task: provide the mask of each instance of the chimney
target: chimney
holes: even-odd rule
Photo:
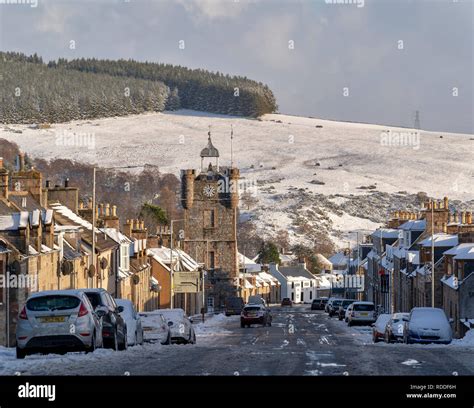
[[[461,224],[464,224],[462,225],[466,224],[466,212],[462,211],[461,214]]]
[[[438,209],[438,202],[437,201],[433,201],[433,208],[434,210]]]
[[[45,185],[45,186],[48,190],[50,187],[50,180],[46,180]]]
[[[131,237],[132,235],[133,221],[129,220],[127,220],[125,224],[123,226],[123,232],[125,236]]]
[[[117,217],[117,207],[118,206],[114,205],[112,207],[112,214],[111,214],[113,217]]]
[[[18,157],[19,161],[19,171],[21,172],[25,171],[25,156],[24,152],[20,152]]]
[[[93,202],[92,198],[89,198],[88,201],[88,207],[86,208],[91,209],[92,209],[92,203],[93,205],[92,200]]]
[[[104,205],[102,202],[99,207],[100,208],[99,211],[99,217],[103,217],[104,215]]]
[[[108,202],[105,206],[105,216],[108,217],[110,216],[110,205]]]
[[[466,224],[472,224],[472,212],[468,211],[470,212],[466,212]]]
[[[79,209],[82,210],[84,209],[84,203],[81,201],[79,204]]]
[[[6,168],[4,168],[4,163],[3,158],[0,157],[0,198],[3,198],[8,199],[9,193],[9,176],[8,172]]]
[[[70,179],[68,178],[67,177],[64,181],[64,187],[67,188],[69,187],[69,183]]]
[[[448,197],[444,197],[444,208],[447,209],[449,208],[449,201]]]

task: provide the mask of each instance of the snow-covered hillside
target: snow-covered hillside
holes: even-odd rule
[[[463,201],[473,200],[474,165],[472,159],[474,135],[429,132],[375,125],[339,122],[275,114],[266,115],[258,120],[206,114],[192,111],[179,111],[171,113],[156,113],[54,125],[49,129],[32,129],[25,125],[12,125],[1,127],[0,137],[15,142],[30,155],[45,158],[67,158],[107,166],[139,165],[150,164],[158,165],[162,172],[171,172],[178,175],[181,168],[198,168],[200,164],[199,152],[206,145],[208,126],[211,125],[213,143],[219,149],[221,166],[230,164],[230,125],[234,128],[234,163],[239,167],[246,187],[257,196],[258,202],[242,205],[243,217],[252,218],[263,234],[282,229],[288,230],[294,241],[308,241],[319,238],[321,232],[330,231],[336,242],[342,245],[345,238],[341,232],[359,229],[372,229],[385,219],[388,210],[399,205],[415,208],[418,204],[416,193],[422,191],[431,196],[440,198],[444,196]]]

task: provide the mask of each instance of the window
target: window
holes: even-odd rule
[[[312,300],[312,291],[310,291],[309,294],[309,299]]]
[[[209,268],[211,269],[215,269],[215,255],[214,251],[210,251],[209,254]]]
[[[291,295],[291,300],[294,301],[294,292],[292,292]]]
[[[304,292],[301,292],[301,301],[304,301]]]
[[[129,265],[129,245],[127,244],[121,244],[120,251],[120,257],[121,255],[120,264],[120,268],[124,271],[128,271],[130,266]]]
[[[204,228],[214,228],[215,226],[215,210],[204,210],[203,219],[204,217]]]
[[[292,282],[291,287],[293,290],[295,286],[294,283],[294,282]]]

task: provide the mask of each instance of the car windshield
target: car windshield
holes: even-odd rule
[[[342,306],[346,308],[355,301],[351,300],[345,300],[342,302]]]
[[[99,293],[87,292],[86,293],[86,294],[88,298],[94,309],[101,305],[102,304],[101,297]]]
[[[372,304],[354,304],[353,309],[355,311],[374,311],[374,305]]]
[[[31,311],[46,311],[65,310],[76,309],[82,301],[80,299],[74,296],[60,295],[51,295],[49,296],[36,297],[31,299],[27,302],[27,309]]]
[[[334,300],[332,303],[333,306],[337,306],[341,305],[342,301],[343,300]]]

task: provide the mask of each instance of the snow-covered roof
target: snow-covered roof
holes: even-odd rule
[[[446,285],[455,290],[457,290],[459,286],[458,278],[453,275],[448,275],[441,278],[441,282]]]
[[[434,246],[437,247],[453,247],[457,245],[458,245],[458,236],[456,235],[447,234],[443,233],[437,233],[433,235],[434,239]],[[431,247],[432,245],[432,240],[430,235],[429,237],[420,242],[420,245],[424,247]]]
[[[100,231],[104,233],[110,238],[119,244],[130,244],[132,241],[118,230],[114,228],[101,228]]]
[[[39,226],[41,218],[41,214],[40,210],[36,209],[37,210],[33,210],[29,215],[30,224],[35,227]]]
[[[328,261],[333,265],[346,265],[347,263],[347,256],[342,252],[338,252],[330,257]]]
[[[92,231],[92,224],[75,213],[72,210],[65,206],[59,203],[55,203],[50,205],[51,208],[59,214],[68,219],[73,223],[77,225],[79,225],[91,231]],[[100,232],[98,228],[96,228],[96,232]]]
[[[176,271],[194,271],[199,268],[199,264],[190,256],[185,252],[178,248],[174,248],[172,252],[173,252],[173,269]],[[164,266],[165,268],[169,270],[170,261],[171,257],[171,249],[163,246],[158,248],[149,248],[146,253],[151,256],[158,262]]]
[[[29,216],[29,212],[20,212],[14,213],[8,215],[0,216],[0,230],[7,231],[17,230],[20,228],[25,228],[28,226]]]
[[[424,219],[420,220],[410,220],[399,226],[399,230],[400,229],[407,231],[412,230],[420,231],[424,231],[426,228],[426,221],[427,220]]]
[[[238,253],[239,266],[249,272],[257,272],[261,271],[261,265],[250,259],[244,255],[240,253]]]
[[[254,287],[249,281],[248,279],[244,279],[244,288],[247,289],[253,289]]]
[[[465,243],[456,246],[444,252],[444,255],[449,255],[454,256],[453,259],[458,260],[474,260],[474,243]]]
[[[42,214],[42,218],[43,224],[48,225],[50,225],[51,224],[53,220],[53,216],[54,212],[52,209],[43,209]]]

